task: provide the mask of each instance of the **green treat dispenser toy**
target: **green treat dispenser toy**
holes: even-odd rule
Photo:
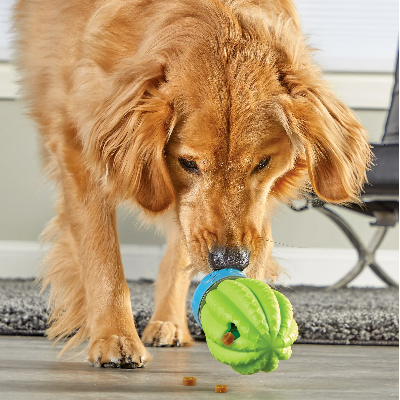
[[[288,299],[282,294],[272,289],[266,284],[258,280],[247,278],[243,272],[235,269],[222,269],[211,273],[204,277],[195,291],[192,302],[193,313],[196,320],[205,332],[207,343],[210,351],[217,360],[228,365],[241,374],[248,375],[256,373],[260,371],[271,372],[277,368],[279,361],[288,359],[292,355],[291,346],[298,336],[298,328],[293,316],[292,306]]]

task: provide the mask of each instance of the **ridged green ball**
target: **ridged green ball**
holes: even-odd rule
[[[245,375],[253,374],[260,371],[271,372],[277,368],[279,361],[288,359],[291,355],[291,346],[298,336],[298,328],[296,322],[293,318],[293,312],[291,304],[284,295],[272,289],[266,284],[258,280],[247,278],[239,278],[234,280],[226,279],[207,294],[204,305],[201,310],[201,323],[206,336],[208,346],[213,356],[219,361],[232,367],[235,371]],[[222,336],[230,330],[232,323],[236,325],[240,335],[229,347],[222,343]]]

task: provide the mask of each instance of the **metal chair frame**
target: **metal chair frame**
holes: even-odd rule
[[[390,227],[394,227],[398,223],[399,219],[398,212],[382,211],[374,213],[375,221],[369,224],[377,229],[371,241],[365,246],[360,239],[352,227],[338,214],[333,211],[322,201],[317,198],[312,200],[308,200],[304,206],[298,208],[293,205],[289,206],[295,211],[303,211],[309,209],[310,205],[333,221],[339,227],[349,240],[356,250],[358,255],[358,261],[351,271],[336,283],[328,288],[329,290],[344,288],[358,276],[364,269],[368,267],[383,281],[390,286],[399,288],[398,283],[393,280],[378,264],[375,258],[376,253]],[[398,201],[398,197],[391,197],[384,200],[389,200]]]
[[[389,228],[395,226],[399,220],[399,206],[398,173],[396,179],[396,174],[398,167],[398,158],[394,159],[392,146],[391,155],[383,160],[390,161],[390,165],[383,163],[384,169],[377,170],[377,175],[372,175],[374,180],[369,179],[372,186],[376,185],[375,190],[367,190],[361,198],[363,205],[349,205],[350,210],[376,218],[370,225],[378,228],[369,244],[365,246],[354,231],[342,217],[326,206],[328,205],[316,196],[308,199],[305,206],[298,208],[291,206],[295,211],[302,211],[308,209],[310,204],[317,210],[332,220],[344,233],[357,251],[359,260],[352,270],[329,289],[336,289],[345,287],[357,277],[368,266],[383,281],[390,286],[398,288],[400,287],[391,277],[387,275],[377,263],[375,257],[376,252],[381,244]],[[381,152],[385,145],[398,146],[399,140],[399,72],[398,67],[399,59],[397,50],[397,61],[395,71],[395,82],[390,106],[381,144],[374,145],[376,151]],[[388,166],[392,174],[385,177]],[[398,147],[396,151],[398,156]]]

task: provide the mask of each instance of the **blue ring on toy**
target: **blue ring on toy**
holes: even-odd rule
[[[193,296],[192,303],[192,309],[194,317],[201,328],[200,314],[203,303],[211,287],[217,284],[221,281],[227,279],[247,278],[244,272],[236,269],[229,268],[225,269],[221,269],[213,272],[205,276],[201,281],[195,291]]]

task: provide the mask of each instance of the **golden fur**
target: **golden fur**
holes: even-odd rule
[[[52,324],[48,331],[49,338],[65,338],[73,334],[64,350],[89,338],[88,360],[98,366],[107,363],[144,365],[151,358],[137,335],[132,316],[129,292],[122,267],[116,224],[116,208],[123,201],[140,207],[146,218],[161,225],[168,237],[168,245],[157,280],[155,312],[143,335],[143,342],[155,345],[190,343],[191,337],[187,327],[185,299],[192,272],[210,272],[207,253],[215,246],[241,247],[250,250],[250,263],[246,270],[248,276],[273,281],[281,271],[272,259],[271,212],[276,205],[305,192],[309,181],[321,199],[334,203],[357,201],[371,156],[366,133],[351,111],[334,96],[311,57],[302,35],[298,17],[291,0],[96,0],[19,0],[15,9],[18,55],[24,93],[40,132],[45,172],[59,184],[57,215],[43,233],[43,239],[54,241],[42,273],[43,287],[51,286]],[[196,162],[197,170],[185,170],[178,161],[182,159]],[[269,164],[261,170],[257,165],[269,157]]]

